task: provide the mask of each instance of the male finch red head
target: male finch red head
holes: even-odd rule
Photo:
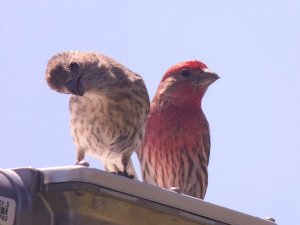
[[[209,161],[210,147],[210,140],[209,125],[201,107],[201,101],[209,85],[219,78],[216,74],[210,71],[205,64],[199,61],[186,61],[173,66],[166,72],[161,81],[157,91],[151,103],[143,145],[141,149],[138,153],[141,164],[142,175],[145,182],[165,188],[178,187],[182,193],[203,199],[205,195],[208,182],[208,174],[207,169]]]

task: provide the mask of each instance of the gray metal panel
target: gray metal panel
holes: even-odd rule
[[[216,225],[217,223],[211,220],[187,213],[184,215],[180,215],[180,211],[157,203],[127,195],[119,192],[104,188],[92,184],[79,182],[67,182],[63,183],[50,184],[46,185],[47,191],[45,192],[41,192],[45,200],[50,206],[55,219],[56,224],[74,224],[97,225],[101,224],[118,225],[160,225]],[[222,223],[221,225],[226,225]]]
[[[141,199],[148,200],[148,204],[151,202],[169,207],[170,210],[173,210],[181,216],[186,217],[193,215],[198,218],[206,218],[208,219],[206,224],[216,224],[221,222],[226,224],[235,225],[274,225],[275,223],[268,221],[226,208],[219,206],[188,196],[176,193],[137,181],[132,180],[92,168],[88,168],[79,166],[70,166],[66,167],[44,168],[39,169],[43,173],[44,179],[43,181],[46,186],[52,184],[56,184],[70,182],[82,182],[95,185],[100,187],[104,187],[119,193],[128,198],[134,198],[134,200]],[[209,221],[215,221],[213,223]]]
[[[32,225],[32,208],[34,205],[35,200],[33,199],[35,196],[31,194],[36,192],[35,188],[38,184],[38,180],[39,172],[33,169],[23,168],[11,170],[9,169],[0,169],[0,200],[4,198],[8,198],[5,202],[11,204],[7,208],[7,212],[3,214],[8,214],[7,217],[8,221],[4,221],[2,216],[6,216],[1,213],[0,224],[11,225],[9,224],[20,225]]]
[[[0,225],[84,225],[160,225],[229,225],[270,225],[275,223],[222,207],[188,196],[183,195],[109,173],[95,169],[77,166],[61,167],[35,169],[30,168],[8,169],[0,170],[0,205]],[[3,220],[8,217],[8,221]]]

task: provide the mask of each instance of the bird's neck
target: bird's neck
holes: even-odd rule
[[[197,108],[195,105],[186,105],[180,108],[176,105],[170,105],[167,107],[161,108],[157,108],[152,105],[150,114],[148,118],[147,128],[146,135],[146,140],[151,140],[151,143],[154,145],[160,146],[164,148],[167,146],[190,146],[194,144],[198,139],[204,135],[209,135],[209,125],[204,115],[198,102]],[[157,150],[156,148],[153,148],[153,152]]]
[[[169,90],[168,91],[162,88],[159,88],[157,92],[152,101],[152,105],[156,105],[159,107],[167,108],[170,106],[177,106],[181,108],[189,108],[187,107],[194,108],[201,108],[201,105],[202,99],[207,89],[208,88],[200,88],[196,86],[187,88],[183,86],[179,86],[178,88],[177,86],[175,91]]]
[[[157,121],[158,120],[163,119],[163,120],[167,119],[172,121],[185,120],[189,121],[189,117],[191,119],[195,117],[198,117],[204,115],[199,102],[196,104],[186,102],[186,104],[181,104],[175,103],[177,104],[173,104],[170,102],[157,102],[157,104],[153,103],[151,104],[150,117],[155,117]]]
[[[198,93],[193,95],[184,93],[177,93],[179,92],[170,94],[164,93],[157,93],[154,97],[151,103],[151,109],[153,109],[153,111],[165,111],[169,113],[171,111],[175,109],[179,109],[180,112],[181,110],[188,111],[202,111],[201,106],[202,100],[204,93]]]
[[[152,102],[149,116],[148,121],[149,129],[159,130],[164,129],[174,129],[172,130],[181,129],[194,129],[198,127],[208,126],[207,121],[203,112],[201,108],[200,102],[196,103],[192,102],[187,102],[183,105],[184,104],[173,104],[170,102],[166,103],[158,102]]]

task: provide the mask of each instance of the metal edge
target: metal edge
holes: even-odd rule
[[[44,184],[76,181],[81,182],[85,182],[105,187],[114,190],[122,192],[127,194],[159,203],[204,217],[233,225],[254,225],[252,224],[261,225],[276,225],[276,223],[269,221],[240,212],[220,206],[189,196],[177,193],[138,181],[133,180],[93,168],[89,168],[80,166],[65,166],[61,167],[39,168],[39,169],[44,175]]]

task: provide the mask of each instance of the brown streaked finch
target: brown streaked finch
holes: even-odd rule
[[[76,164],[81,164],[86,154],[93,156],[99,159],[103,162],[105,170],[111,172],[129,177],[133,177],[137,178],[131,159],[132,152],[140,148],[144,135],[146,118],[149,110],[149,97],[142,77],[128,69],[110,57],[92,52],[66,51],[54,56],[49,60],[46,73],[46,80],[51,89],[61,93],[71,94],[69,105],[71,117],[70,122],[71,133],[77,149],[77,160]]]
[[[201,107],[201,101],[209,85],[219,78],[215,73],[209,71],[206,65],[199,61],[186,61],[173,66],[166,72],[161,81],[157,91],[151,103],[143,145],[138,154],[141,165],[142,176],[145,182],[165,188],[170,189],[178,188],[180,193],[203,199],[205,195],[208,183],[208,173],[207,169],[209,161],[210,149],[210,138],[209,125]]]

